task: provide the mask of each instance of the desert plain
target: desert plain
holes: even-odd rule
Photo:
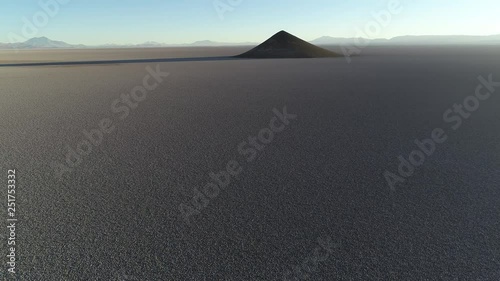
[[[19,279],[25,280],[292,280],[306,276],[310,280],[500,280],[500,113],[500,87],[493,87],[489,98],[480,101],[474,111],[448,115],[455,121],[445,122],[443,114],[476,93],[481,77],[500,81],[500,49],[494,46],[375,46],[365,48],[349,62],[343,57],[312,59],[224,59],[53,66],[1,66],[7,64],[62,61],[171,59],[233,56],[246,51],[247,47],[73,50],[0,51],[0,170],[16,169],[19,225],[17,230]],[[418,147],[414,141],[429,139],[435,128],[441,128],[447,137],[411,174],[391,189],[383,173],[388,171],[398,176],[398,155],[407,158]],[[59,177],[53,163],[65,164],[67,153],[87,137],[83,134],[99,127],[103,119],[109,120],[114,128],[74,167]],[[285,109],[295,117],[267,143],[255,146],[252,161],[240,152],[238,146],[268,127],[276,112]],[[112,104],[142,84],[148,68],[170,73],[140,100],[129,103],[128,114],[114,112]],[[224,171],[229,161],[237,161],[241,172],[212,198],[199,199],[202,209],[191,201],[211,179],[210,173]],[[187,206],[197,211],[187,220],[181,210]],[[323,247],[321,259],[311,259],[317,247]],[[483,95],[490,90],[483,85]]]

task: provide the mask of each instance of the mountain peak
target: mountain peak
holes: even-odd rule
[[[236,57],[247,58],[309,58],[332,57],[337,57],[341,55],[319,47],[305,41],[283,30],[281,30],[263,43],[251,50]]]
[[[34,37],[27,40],[26,42],[41,41],[52,41],[48,38],[43,36],[44,37]]]
[[[67,43],[60,41],[55,41],[50,39],[46,37],[35,37],[30,39],[29,39],[23,43],[22,44],[22,48],[69,48],[73,47],[73,46]]]

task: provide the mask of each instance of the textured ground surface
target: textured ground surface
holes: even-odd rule
[[[336,246],[308,280],[500,280],[500,89],[454,132],[442,118],[443,112],[473,93],[478,83],[477,76],[491,74],[500,81],[500,51],[493,48],[422,48],[368,48],[349,65],[344,58],[322,59],[218,61],[161,63],[161,69],[172,74],[123,121],[109,109],[113,101],[142,83],[148,64],[85,66],[0,68],[0,169],[4,178],[0,196],[6,198],[6,170],[16,167],[18,182],[18,279],[23,280],[282,280],[284,273],[311,256],[321,237],[329,237]],[[381,172],[388,169],[396,173],[399,155],[407,156],[415,147],[412,140],[427,138],[436,126],[445,129],[450,138],[406,181],[391,193]],[[241,163],[244,171],[187,225],[180,215],[179,204],[190,202],[194,187],[201,187],[210,181],[209,173],[221,170],[233,159]],[[82,131],[96,128],[99,120],[110,117],[117,128],[61,182],[55,178],[50,161],[62,161],[66,145],[74,146],[84,138]],[[237,145],[267,127],[273,110],[284,106],[298,117],[249,163],[238,152]],[[213,49],[208,55],[235,55],[239,49]],[[178,57],[201,56],[187,52],[174,54],[163,51],[157,57]],[[130,59],[142,56],[121,53],[106,59]],[[2,253],[6,252],[6,228],[2,226]],[[4,219],[6,204],[2,203],[1,214]]]
[[[132,48],[128,49],[85,49],[81,50],[77,49],[68,49],[64,50],[58,49],[36,50],[24,50],[17,52],[14,50],[0,50],[0,64],[17,63],[47,62],[62,61],[82,61],[105,60],[122,60],[145,59],[180,58],[193,57],[233,56],[249,50],[252,47],[216,47],[212,48],[200,47],[187,47],[182,48],[156,48],[136,49]]]

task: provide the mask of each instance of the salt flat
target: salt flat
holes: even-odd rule
[[[500,188],[500,170],[499,89],[453,132],[443,120],[442,113],[476,91],[479,75],[500,80],[500,50],[490,47],[368,47],[349,64],[344,58],[210,61],[159,63],[160,69],[171,74],[122,120],[112,110],[113,101],[142,83],[149,67],[156,68],[157,63],[80,66],[0,68],[0,164],[2,171],[17,168],[19,213],[19,271],[25,280],[113,280],[124,275],[134,276],[138,280],[282,280],[284,273],[302,263],[317,246],[319,237],[329,237],[337,245],[309,280],[498,280],[500,276]],[[179,58],[205,56],[231,56],[245,51],[244,47],[222,48],[31,51],[19,56],[0,52],[0,63],[36,61],[73,61],[101,59]],[[392,192],[382,174],[386,170],[397,172],[398,155],[406,157],[416,147],[413,140],[427,138],[436,126],[446,129],[448,137],[414,174]],[[243,168],[242,173],[186,225],[178,206],[191,202],[194,187],[200,188],[210,180],[209,173],[222,171],[230,159],[239,161]],[[111,118],[116,129],[77,166],[61,180],[56,179],[51,163],[63,160],[68,146],[75,147],[84,137],[83,131],[96,128],[103,118]],[[275,108],[284,108],[298,117],[248,164],[238,152],[238,145],[267,126]]]
[[[110,60],[122,60],[145,59],[177,58],[192,57],[230,56],[233,56],[249,49],[249,47],[173,47],[171,48],[150,48],[138,49],[134,48],[126,49],[128,48],[116,49],[112,48],[108,49],[49,49],[17,50],[0,50],[0,64],[13,63],[43,62],[68,61]]]

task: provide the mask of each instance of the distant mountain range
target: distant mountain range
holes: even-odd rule
[[[500,44],[500,35],[482,36],[451,36],[401,36],[388,39],[342,38],[344,37],[333,37],[325,36],[308,42],[317,45],[357,45],[360,43],[375,45],[450,45],[457,44],[480,45],[491,45]],[[54,49],[58,48],[71,49],[94,48],[144,48],[167,47],[199,47],[203,46],[207,47],[228,46],[254,46],[258,44],[253,42],[232,43],[218,42],[207,40],[199,41],[189,44],[167,44],[150,41],[140,44],[131,44],[125,45],[115,44],[111,44],[91,46],[79,44],[71,44],[61,41],[55,41],[45,37],[36,37],[20,43],[0,43],[0,49]]]
[[[377,39],[355,38],[342,38],[325,36],[309,42],[318,45],[356,45],[360,42],[365,43],[367,42],[374,45],[443,45],[466,44],[474,45],[487,44],[500,44],[500,35],[482,36],[469,36],[465,35],[461,36],[448,35],[444,36],[437,35],[435,36],[400,36],[389,39]]]
[[[148,48],[169,47],[173,47],[177,46],[182,47],[187,47],[191,46],[195,47],[200,46],[221,46],[256,45],[256,43],[249,42],[237,43],[232,43],[216,42],[208,40],[195,42],[190,44],[167,44],[151,41],[140,44],[127,44],[123,45],[117,44],[113,44],[97,45],[93,46],[80,44],[71,44],[61,41],[55,41],[45,37],[36,37],[20,43],[0,43],[0,49],[58,49],[56,48],[71,49],[96,48]]]
[[[85,45],[74,45],[61,41],[57,41],[51,40],[45,37],[38,37],[36,38],[32,38],[24,42],[20,43],[0,43],[0,49],[42,49],[63,48],[85,48]]]

